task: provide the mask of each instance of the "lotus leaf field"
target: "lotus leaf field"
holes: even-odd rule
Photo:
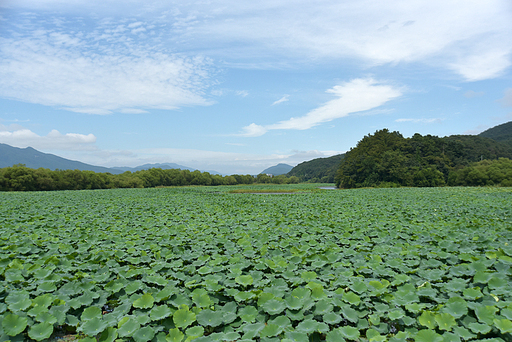
[[[0,341],[56,341],[60,336],[73,335],[84,341],[166,341],[286,341],[394,341],[438,342],[447,341],[512,341],[512,188],[421,188],[337,190],[309,190],[307,185],[282,186],[282,189],[301,191],[285,194],[230,193],[233,187],[203,187],[16,193],[0,193]]]

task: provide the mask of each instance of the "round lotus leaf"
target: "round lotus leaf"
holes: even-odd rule
[[[260,333],[260,337],[271,337],[276,336],[282,332],[283,330],[283,328],[276,324],[269,323],[271,324],[264,325],[266,326],[262,329]]]
[[[253,284],[253,280],[254,281],[251,275],[240,275],[235,278],[236,283],[237,283],[243,286],[247,286]]]
[[[449,291],[457,292],[462,291],[467,288],[467,280],[459,279],[461,278],[451,279],[448,283],[446,283],[444,287]]]
[[[286,310],[286,304],[282,301],[280,301],[276,299],[272,299],[264,303],[262,307],[264,311],[272,315],[275,315],[281,313],[285,308]]]
[[[24,299],[20,299],[19,301],[13,302],[8,305],[9,310],[13,312],[22,311],[26,310],[27,309],[32,305],[32,301],[30,299],[26,298]],[[43,311],[48,309],[44,307],[40,307]],[[35,315],[40,312],[38,312],[33,315]]]
[[[495,326],[499,329],[500,329],[501,333],[503,334],[512,332],[512,321],[508,319],[494,319],[493,321]]]
[[[247,322],[251,323],[255,321],[257,314],[258,316],[258,311],[255,307],[251,306],[247,306],[239,310],[238,314],[241,319],[245,322]]]
[[[170,316],[172,313],[171,309],[166,305],[162,305],[160,306],[156,306],[151,309],[150,316],[151,320],[154,321],[160,320]]]
[[[221,339],[223,340],[221,341],[237,341],[241,338],[240,337],[239,333],[232,331],[234,332],[230,332],[224,333]]]
[[[422,303],[412,303],[410,304],[406,304],[405,307],[407,310],[413,313],[418,313],[423,310],[426,306],[426,304]]]
[[[476,288],[469,288],[464,290],[463,293],[464,297],[469,298],[467,299],[475,300],[479,298],[483,297],[483,295],[479,287],[474,287]]]
[[[125,291],[127,294],[131,294],[143,288],[143,284],[142,281],[138,280],[134,280],[136,281],[130,281],[126,287],[125,286]]]
[[[173,316],[173,320],[176,326],[181,328],[185,328],[187,327],[196,321],[196,315],[187,308],[183,308],[176,311]]]
[[[3,329],[6,334],[10,336],[15,336],[19,334],[24,331],[27,325],[28,321],[29,320],[25,317],[21,317],[17,315],[13,314],[7,314],[7,315],[3,317],[2,324]]]
[[[40,341],[49,338],[53,332],[53,324],[50,324],[45,322],[43,323],[39,323],[32,326],[31,327],[28,332],[29,337],[37,341]]]
[[[326,342],[344,342],[346,341],[343,336],[339,330],[339,328],[338,328],[331,330],[326,336]],[[307,341],[309,341],[308,339]]]
[[[47,281],[42,283],[37,287],[38,292],[39,291],[44,292],[53,292],[57,290],[55,283]]]
[[[286,332],[285,337],[291,341],[296,342],[309,342],[309,338],[307,334],[305,333],[298,332],[294,331],[290,332]],[[336,341],[339,342],[341,341]]]
[[[86,321],[95,318],[101,318],[102,316],[102,310],[98,307],[96,307],[92,306],[94,307],[89,307],[84,310],[81,316],[81,320],[84,321]]]
[[[303,271],[301,274],[301,278],[307,282],[309,282],[317,278],[317,276],[316,272],[312,271]]]
[[[435,316],[432,312],[428,311],[424,311],[418,318],[419,323],[424,326],[428,327],[430,329],[435,329],[436,325]]]
[[[79,330],[80,330],[85,334],[89,336],[95,336],[103,332],[107,327],[107,322],[98,317],[94,317],[86,321],[80,326]]]
[[[218,312],[215,312],[209,309],[205,309],[200,312],[196,315],[196,319],[199,324],[203,326],[207,326],[216,327],[222,324],[223,322],[223,315]]]
[[[196,338],[203,336],[204,332],[204,328],[201,326],[197,326],[189,328],[185,331],[185,332],[188,341],[190,341]]]
[[[156,284],[160,286],[164,286],[167,285],[168,281],[167,279],[162,276],[158,275],[150,275],[145,278],[145,282],[147,283]]]
[[[146,326],[136,331],[132,336],[133,339],[137,342],[146,342],[152,340],[156,333],[154,329],[148,326]]]
[[[472,322],[474,323],[469,323],[469,325],[468,326],[471,331],[477,334],[485,334],[491,331],[492,327],[484,323],[478,323]]]
[[[448,300],[448,301],[443,308],[443,312],[448,313],[457,319],[467,314],[468,310],[468,305],[466,301],[460,297],[453,297]]]
[[[436,314],[435,316],[435,320],[437,323],[439,327],[439,329],[449,331],[457,324],[454,317],[448,313],[442,313],[440,314]]]
[[[360,301],[360,297],[356,294],[350,291],[349,292],[345,292],[343,295],[343,299],[344,301],[353,305],[359,305]]]
[[[299,323],[295,329],[296,331],[304,333],[311,333],[317,330],[317,328],[318,322],[311,319],[307,319]]]
[[[326,313],[328,314],[323,315],[323,321],[326,323],[331,324],[333,325],[338,323],[341,322],[342,318],[341,315],[338,314],[333,312]]]
[[[169,333],[166,337],[166,341],[171,342],[181,342],[183,339],[185,335],[177,328],[176,328],[169,330]]]
[[[400,308],[396,308],[389,311],[388,314],[389,319],[393,320],[397,320],[405,316],[405,312],[401,309]]]
[[[44,294],[37,297],[32,300],[34,306],[40,306],[48,308],[51,305],[55,298],[52,295],[48,294]]]
[[[99,338],[99,341],[97,342],[114,342],[118,335],[117,330],[117,329],[113,327],[109,327],[103,331]]]
[[[168,300],[170,296],[174,293],[174,288],[170,287],[166,287],[160,291],[154,296],[154,300],[157,302]]]
[[[496,317],[495,313],[498,309],[496,307],[492,306],[484,306],[480,305],[482,306],[478,306],[474,309],[476,316],[477,316],[479,321],[488,325],[492,325],[494,320]]]
[[[443,342],[443,337],[432,330],[424,329],[426,330],[420,330],[413,339],[417,342]]]
[[[133,317],[125,317],[119,322],[118,326],[118,330],[117,331],[120,337],[128,337],[132,336],[133,333],[140,328],[140,323]]]
[[[35,318],[36,321],[41,322],[45,322],[53,325],[54,324],[57,322],[57,318],[48,312],[40,312]]]
[[[152,308],[154,303],[154,299],[151,294],[147,293],[146,293],[138,299],[133,302],[133,306],[136,308],[146,309],[151,308]]]

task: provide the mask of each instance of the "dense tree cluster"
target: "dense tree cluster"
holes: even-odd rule
[[[107,173],[96,173],[92,171],[68,170],[52,170],[43,168],[35,169],[28,168],[23,165],[16,165],[0,169],[0,191],[36,191],[98,189],[125,188],[140,188],[145,187],[168,186],[204,185],[209,186],[266,183],[283,184],[300,182],[297,177],[288,177],[284,175],[273,177],[261,174],[256,177],[249,175],[233,175],[227,176],[215,175],[205,172],[174,169],[166,169],[154,168],[147,170],[137,171],[133,173],[128,171],[118,175]]]
[[[315,159],[305,162],[299,164],[292,169],[288,174],[290,176],[298,176],[301,182],[322,183],[334,183],[335,174],[340,164],[340,161],[344,158],[345,154],[340,154],[331,157],[325,158],[319,158]]]
[[[464,177],[473,173],[466,173],[468,168],[484,173],[483,166],[479,164],[474,166],[472,164],[482,160],[493,160],[501,158],[512,158],[512,148],[506,145],[484,137],[476,136],[453,136],[442,138],[430,135],[424,136],[417,134],[410,138],[405,138],[398,132],[390,132],[387,128],[364,137],[357,145],[347,153],[336,174],[335,180],[336,186],[345,188],[385,186],[418,186],[422,187],[450,185],[480,185]],[[495,167],[500,169],[508,167],[507,161],[504,159]],[[496,178],[490,178],[495,185],[506,183],[507,176],[498,182]],[[482,180],[481,185],[491,184]],[[501,170],[503,174],[508,175],[507,170]]]

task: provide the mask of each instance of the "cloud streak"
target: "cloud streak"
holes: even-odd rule
[[[402,92],[401,90],[389,85],[381,83],[371,78],[361,78],[352,80],[327,90],[328,93],[334,94],[336,98],[313,110],[303,116],[282,121],[275,124],[267,125],[263,126],[253,123],[243,128],[239,136],[250,137],[255,137],[260,136],[271,130],[304,130],[312,128],[323,123],[347,116],[351,114],[370,110],[381,106],[391,100],[401,96]]]
[[[272,103],[272,106],[288,101],[289,101],[289,95],[284,95],[281,99],[277,100],[276,101]]]
[[[36,149],[49,150],[88,150],[95,149],[96,138],[93,134],[83,135],[84,134],[70,133],[62,134],[56,130],[52,130],[47,136],[41,136],[31,131],[31,130],[20,127],[16,127],[16,130],[7,130],[8,127],[0,125],[0,143],[4,143],[12,146],[24,148],[29,146]]]

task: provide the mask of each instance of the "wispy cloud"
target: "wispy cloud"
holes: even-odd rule
[[[244,90],[240,90],[235,92],[237,96],[245,97],[249,95],[248,91]]]
[[[272,103],[272,106],[288,101],[289,101],[289,95],[284,95],[283,97],[278,100],[276,100],[276,101]]]
[[[366,78],[362,79],[355,79],[327,90],[328,93],[334,94],[336,98],[313,110],[301,117],[294,118],[269,125],[263,126],[253,123],[243,128],[243,131],[238,135],[248,137],[255,137],[260,136],[271,130],[305,130],[316,126],[322,123],[327,122],[356,113],[373,109],[378,107],[393,99],[402,95],[402,91],[390,85],[377,82],[377,81],[371,78]]]
[[[132,113],[141,113],[151,108],[162,109],[175,109],[182,106],[205,105],[212,104],[202,95],[209,83],[211,61],[203,57],[185,57],[151,49],[128,40],[123,36],[116,36],[112,29],[103,29],[90,33],[86,38],[83,32],[64,34],[55,27],[51,29],[38,28],[36,31],[17,33],[1,39],[0,50],[0,96],[12,99],[55,107],[81,113],[100,114],[109,114],[113,112]],[[142,23],[129,24],[136,29],[141,27]]]

